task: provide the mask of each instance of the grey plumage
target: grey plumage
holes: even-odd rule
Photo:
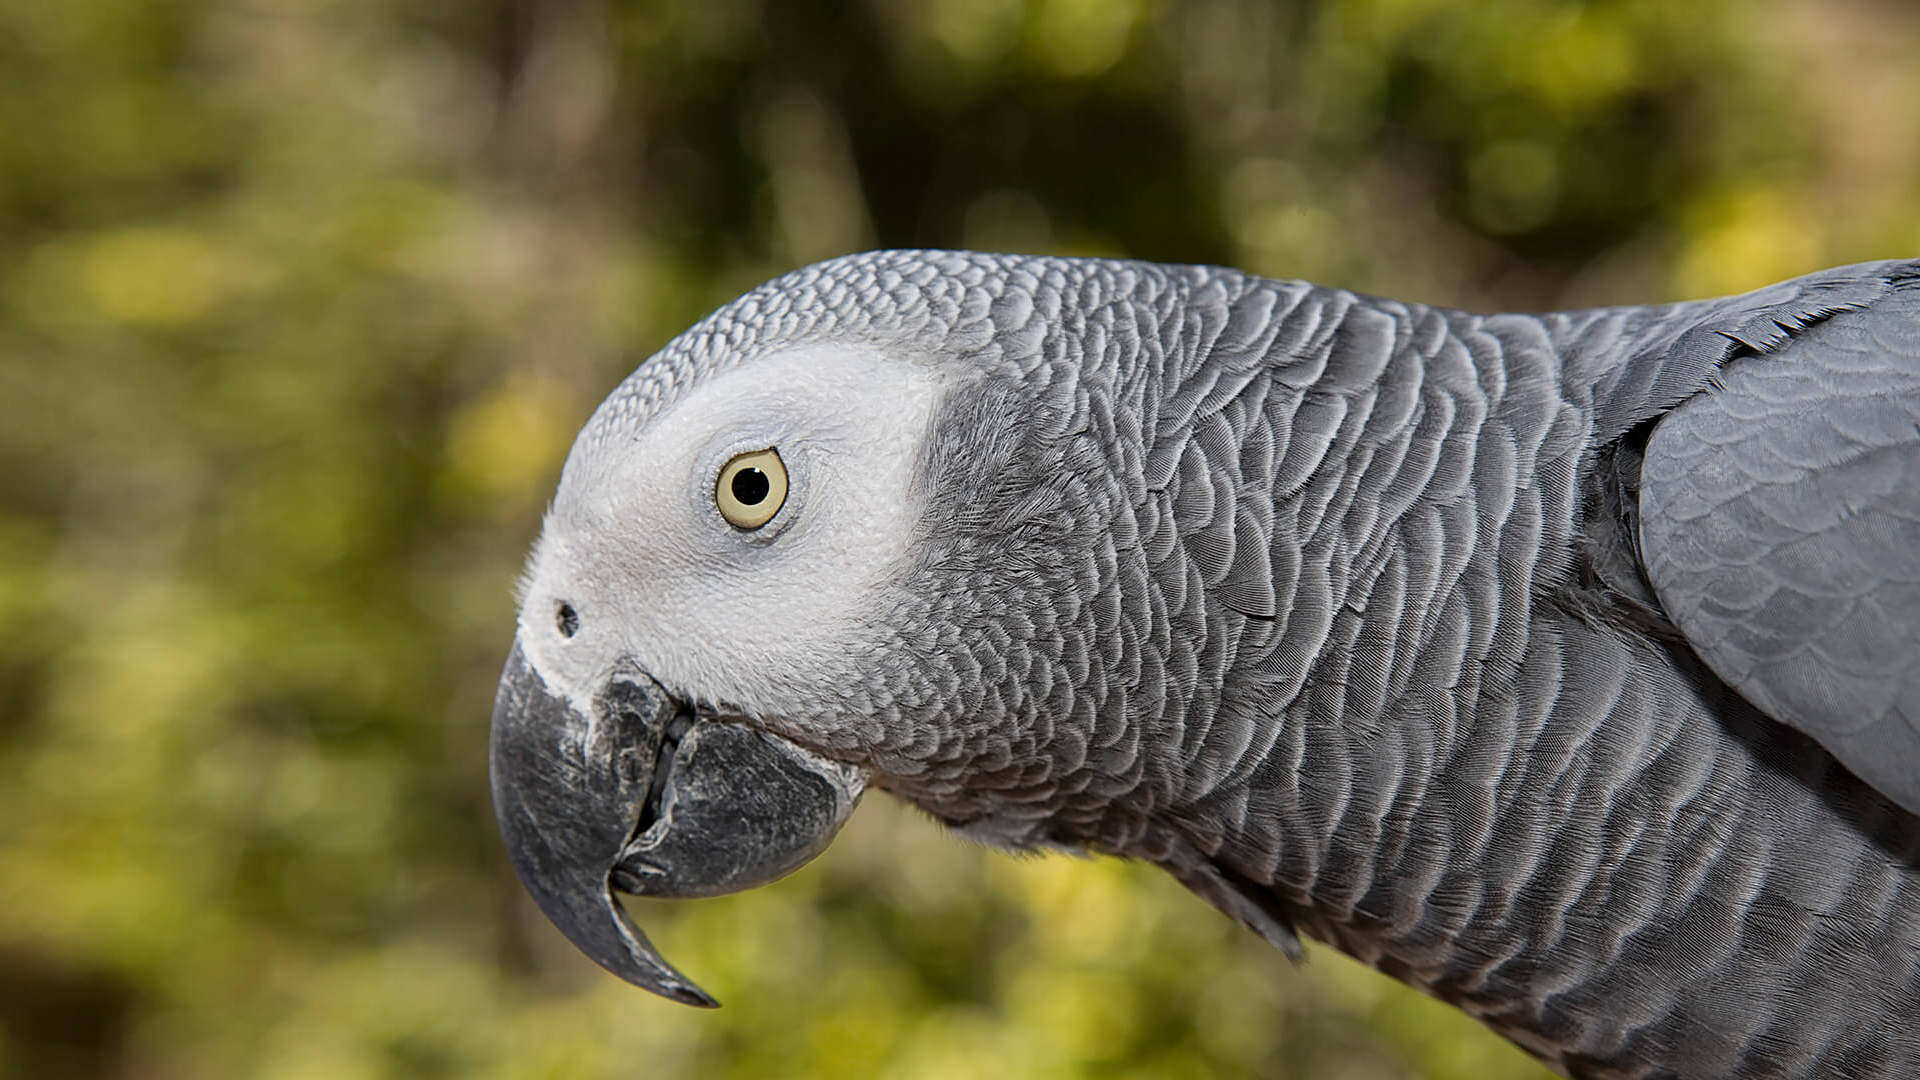
[[[690,395],[730,371],[761,372],[777,397],[780,357],[848,349],[930,382],[928,419],[912,438],[897,543],[880,527],[833,547],[833,565],[880,568],[825,619],[802,675],[770,660],[764,683],[710,672],[696,655],[720,624],[631,617],[594,648],[646,672],[710,723],[744,722],[840,763],[966,833],[1009,847],[1059,846],[1150,860],[1284,949],[1297,927],[1479,1017],[1561,1070],[1580,1077],[1920,1076],[1920,700],[1920,263],[1844,267],[1726,300],[1545,315],[1470,315],[1223,270],[1103,261],[895,251],[834,260],[768,283],[693,328],[622,384],[580,434],[529,580],[520,633],[531,652],[561,658],[546,611],[566,591],[585,620],[648,572],[615,550],[649,527],[607,500],[645,461],[618,458],[655,426],[704,416]],[[767,563],[824,527],[803,503],[788,533],[723,556],[712,585],[752,609]],[[539,678],[584,701],[612,661],[536,661]],[[526,767],[495,752],[496,791]],[[786,628],[772,600],[755,617]],[[683,482],[697,502],[712,476]]]

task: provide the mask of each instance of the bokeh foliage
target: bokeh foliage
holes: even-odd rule
[[[633,992],[586,965],[530,910],[498,850],[484,788],[485,718],[512,617],[509,588],[575,427],[621,374],[699,314],[774,271],[864,246],[961,246],[1218,262],[1432,301],[1494,308],[1619,302],[1731,291],[1835,262],[1920,253],[1920,22],[1907,6],[1870,0],[1313,0],[868,0],[20,0],[0,10],[0,1075],[41,1077],[836,1076],[1535,1078],[1539,1067],[1460,1016],[1319,949],[1300,971],[1155,873],[1118,863],[988,856],[877,797],[824,859],[778,886],[723,901],[641,907],[662,948],[729,1004],[702,1015]]]

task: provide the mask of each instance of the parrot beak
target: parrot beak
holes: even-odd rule
[[[852,811],[866,783],[864,771],[823,758],[781,738],[741,724],[699,717],[637,670],[615,671],[584,715],[550,689],[516,642],[501,677],[492,718],[489,767],[496,818],[515,871],[540,908],[571,942],[603,968],[636,985],[682,1003],[712,1008],[717,1002],[663,960],[612,893],[616,889],[637,895],[674,898],[715,896],[766,884],[796,869],[824,849]]]

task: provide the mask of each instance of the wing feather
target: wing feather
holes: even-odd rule
[[[1717,675],[1767,713],[1817,740],[1860,777],[1909,810],[1920,814],[1920,281],[1905,280],[1865,307],[1835,312],[1806,323],[1780,322],[1766,336],[1724,332],[1733,350],[1710,384],[1660,419],[1649,437],[1640,479],[1640,534],[1646,574],[1668,616]]]

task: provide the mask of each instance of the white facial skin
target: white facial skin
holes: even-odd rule
[[[916,509],[911,487],[942,386],[929,366],[859,347],[809,346],[771,352],[701,382],[651,418],[636,436],[571,459],[527,571],[519,624],[520,645],[553,692],[584,713],[614,667],[630,661],[679,698],[769,720],[815,714],[834,697],[836,672],[846,670],[846,650],[873,609],[866,601],[878,587],[903,575]],[[732,456],[775,447],[789,472],[787,501],[764,527],[746,532],[728,524],[715,504],[714,483]],[[564,638],[557,611],[564,602],[578,613],[578,631]]]

